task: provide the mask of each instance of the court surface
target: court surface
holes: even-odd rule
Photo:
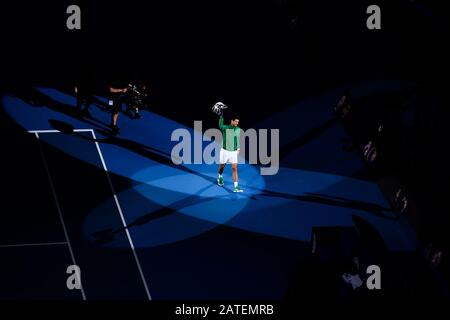
[[[51,88],[36,88],[41,99],[33,105],[27,97],[7,96],[3,98],[4,111],[16,122],[20,130],[1,135],[5,165],[4,184],[9,188],[1,204],[0,247],[2,283],[0,287],[0,298],[67,299],[283,299],[301,265],[308,263],[311,253],[311,234],[314,227],[353,227],[356,216],[373,227],[379,234],[390,252],[408,254],[416,248],[415,236],[404,217],[397,219],[376,183],[358,178],[358,173],[366,169],[358,153],[343,151],[342,140],[348,136],[332,113],[332,107],[339,100],[340,88],[306,99],[275,113],[259,124],[259,128],[280,128],[281,166],[277,176],[260,176],[258,166],[243,164],[239,166],[240,184],[245,192],[237,195],[232,192],[231,167],[225,169],[225,188],[216,186],[217,166],[204,164],[174,165],[169,155],[176,142],[169,141],[173,130],[186,127],[170,119],[146,110],[142,119],[134,120],[122,114],[119,120],[121,135],[111,136],[107,127],[110,116],[104,98],[99,97],[99,103],[90,107],[92,119],[81,119],[75,116],[75,97]],[[67,290],[67,268],[77,264],[81,270],[82,290]],[[375,88],[389,90],[401,85],[395,82],[356,85],[354,91],[363,96]],[[216,128],[216,123],[203,124]]]

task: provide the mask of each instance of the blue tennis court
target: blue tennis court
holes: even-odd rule
[[[35,88],[43,101],[37,105],[20,96],[5,96],[3,100],[4,112],[16,122],[20,130],[1,136],[5,160],[11,171],[6,174],[11,196],[2,201],[3,222],[0,227],[0,272],[4,277],[0,291],[1,298],[60,299],[284,299],[303,265],[310,265],[313,230],[317,228],[355,228],[355,220],[362,221],[376,231],[390,254],[407,254],[416,250],[415,234],[404,217],[397,218],[376,182],[357,177],[366,168],[358,153],[342,150],[342,139],[348,138],[345,129],[333,118],[332,107],[339,98],[340,89],[313,96],[272,115],[259,124],[259,128],[280,128],[281,161],[278,175],[261,176],[257,165],[243,164],[239,167],[240,183],[245,193],[233,194],[230,167],[225,170],[225,189],[216,186],[217,166],[204,164],[174,165],[170,156],[174,143],[170,139],[172,131],[181,127],[193,133],[193,129],[151,111],[143,111],[143,119],[136,120],[120,115],[121,135],[111,136],[107,128],[110,115],[102,104],[106,99],[98,97],[100,103],[90,107],[91,119],[81,119],[74,115],[75,97],[54,88]],[[363,96],[375,88],[390,91],[408,84],[395,81],[354,85],[354,91]],[[81,270],[82,290],[68,290],[66,286],[68,265],[78,265]],[[217,123],[207,123],[212,128]]]

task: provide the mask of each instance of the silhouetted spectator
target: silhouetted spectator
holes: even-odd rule
[[[90,117],[89,107],[92,102],[93,98],[93,67],[89,65],[83,65],[80,70],[78,78],[74,89],[77,97],[77,110],[80,116]]]

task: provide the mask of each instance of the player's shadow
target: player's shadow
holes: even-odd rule
[[[278,192],[267,190],[263,190],[253,198],[257,200],[261,197],[272,197],[300,201],[317,203],[326,205],[351,209],[361,210],[382,218],[394,220],[398,218],[398,215],[387,215],[386,213],[395,211],[390,208],[387,208],[377,204],[344,198],[321,194],[307,192],[303,194],[299,195],[295,195]],[[253,187],[247,187],[251,189]]]
[[[215,178],[190,169],[184,166],[174,164],[170,154],[128,139],[118,137],[100,130],[97,132],[107,137],[106,138],[98,139],[75,132],[71,125],[62,121],[56,120],[49,120],[51,126],[55,129],[67,134],[73,134],[93,142],[113,144],[155,161],[159,163],[184,172],[198,176],[214,184],[217,182]],[[396,219],[396,217],[392,217],[385,214],[385,212],[391,212],[391,208],[386,208],[377,204],[320,194],[310,193],[306,193],[302,195],[294,195],[266,190],[258,190],[249,186],[248,189],[253,189],[261,193],[251,196],[251,200],[257,200],[261,197],[273,197],[301,201],[311,202],[346,208],[360,210],[368,212],[377,216],[389,219]],[[232,191],[224,188],[231,194]]]

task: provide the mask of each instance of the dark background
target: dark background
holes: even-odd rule
[[[344,3],[331,1],[270,0],[226,1],[140,1],[134,0],[114,2],[104,0],[88,1],[16,1],[3,4],[1,12],[2,72],[3,79],[71,87],[81,64],[95,65],[97,92],[102,93],[108,80],[118,76],[142,78],[150,82],[154,99],[159,102],[153,105],[161,111],[178,109],[179,120],[198,118],[203,112],[205,106],[222,99],[254,119],[265,113],[254,114],[255,105],[272,112],[315,92],[337,84],[382,76],[390,76],[429,81],[443,71],[441,61],[445,58],[443,26],[438,16],[445,13],[436,2],[376,1],[382,10],[382,29],[374,31],[366,29],[366,9],[373,1],[348,1]],[[66,8],[71,4],[79,4],[82,11],[82,29],[78,31],[66,29]],[[427,10],[434,10],[430,17]]]

